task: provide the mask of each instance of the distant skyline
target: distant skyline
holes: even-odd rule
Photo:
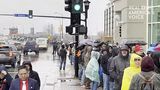
[[[0,0],[0,14],[17,14],[24,13],[28,14],[28,10],[33,10],[33,14],[38,15],[47,15],[64,16],[68,16],[69,18],[69,12],[66,12],[64,9],[65,4],[64,3],[65,0]],[[35,32],[39,32],[44,31],[47,27],[48,25],[53,24],[54,30],[56,32],[58,32],[58,28],[62,22],[62,19],[41,18],[38,18],[34,17],[33,19],[29,19],[26,17],[14,17],[0,16],[0,30],[3,32],[0,32],[1,33],[8,33],[8,28],[13,27],[18,27],[20,33],[28,33],[30,32],[30,28],[34,27],[35,28]],[[104,27],[104,11],[106,7],[107,1],[108,0],[88,0],[91,2],[90,5],[88,13],[88,30],[89,30],[88,34],[91,35],[96,35],[98,32],[103,31]],[[70,24],[70,20],[63,19],[63,29]],[[82,13],[82,17],[84,18],[84,16]],[[82,23],[83,25],[83,22]],[[64,31],[65,33],[65,30]]]

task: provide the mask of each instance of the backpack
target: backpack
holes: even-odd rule
[[[155,75],[156,74],[151,75],[153,76],[149,78],[148,79],[142,75],[140,73],[139,75],[143,80],[143,81],[140,86],[141,89],[139,90],[154,90],[153,79],[153,78]]]

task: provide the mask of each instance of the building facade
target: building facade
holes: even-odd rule
[[[107,7],[104,12],[104,41],[113,41],[114,33],[114,5],[112,3],[108,3],[107,6]]]
[[[147,0],[110,0],[111,2],[112,3],[108,6],[109,8],[112,4],[113,8],[112,10],[115,12],[111,13],[114,15],[111,17],[115,18],[113,20],[113,27],[112,29],[108,27],[110,26],[109,23],[105,24],[104,30],[105,32],[105,34],[110,35],[111,32],[113,37],[114,42],[123,43],[124,43],[129,40],[142,40],[148,42],[148,29],[147,31],[148,26],[147,17],[148,17],[147,10]],[[109,20],[105,20],[105,22],[109,22]],[[108,9],[104,10],[106,11],[110,9],[108,8]],[[109,15],[105,17],[109,17]]]
[[[160,1],[158,0],[148,0],[148,13],[149,11],[148,16],[148,42],[150,43],[159,42],[160,40]]]

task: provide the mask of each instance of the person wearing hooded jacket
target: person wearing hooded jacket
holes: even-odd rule
[[[151,79],[151,82],[154,87],[155,88],[150,90],[160,90],[160,75],[155,72],[154,70],[155,68],[154,67],[154,63],[152,58],[148,56],[146,56],[142,59],[141,66],[141,72],[138,74],[134,75],[131,81],[130,87],[129,90],[144,90],[141,88],[143,81],[144,83],[144,78],[143,80],[142,75],[143,77],[147,79]],[[141,74],[142,76],[140,76]]]
[[[103,90],[109,90],[109,73],[108,64],[108,60],[111,56],[111,52],[110,54],[111,50],[112,51],[111,49],[113,48],[110,46],[109,47],[108,49],[102,50],[102,54],[100,62],[101,61],[100,65],[101,64],[103,72]],[[109,50],[109,49],[110,47],[110,51],[109,53]]]
[[[141,72],[141,63],[142,59],[141,56],[138,55],[134,53],[131,54],[130,63],[130,67],[126,68],[124,71],[122,83],[121,90],[129,90],[130,84],[133,76],[136,74]]]
[[[91,85],[92,83],[91,90],[97,90],[98,86],[98,83],[100,83],[99,72],[99,65],[98,60],[100,56],[100,53],[97,51],[92,51],[91,54],[91,58],[86,68],[85,74],[87,78],[88,78],[92,81]]]
[[[112,79],[113,78],[115,83],[114,88],[114,90],[120,90],[121,88],[123,73],[125,68],[129,67],[130,63],[129,64],[130,57],[129,50],[128,46],[124,45],[123,44],[120,48],[120,50],[118,56],[115,56],[112,60],[109,68],[109,72]]]
[[[39,88],[39,90],[40,90],[40,87],[41,83],[40,78],[38,73],[32,69],[32,65],[30,61],[25,61],[21,64],[27,66],[29,69],[29,77],[37,81]],[[15,77],[15,78],[19,78],[18,73]]]
[[[108,63],[107,64],[108,70],[109,70],[110,70],[109,67],[110,69],[110,65],[114,57],[118,55],[119,49],[117,46],[112,46],[112,56],[108,59]],[[114,90],[114,79],[111,75],[109,71],[107,72],[109,73],[109,90]]]

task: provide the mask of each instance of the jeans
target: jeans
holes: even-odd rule
[[[79,80],[81,80],[82,75],[83,71],[82,66],[81,64],[78,64],[79,68],[78,75]]]
[[[114,83],[114,82],[109,81],[109,90],[114,90],[114,86],[115,88]]]
[[[109,76],[107,74],[103,73],[103,90],[109,90]]]
[[[85,77],[85,69],[86,68],[82,67],[82,71],[81,82],[81,83],[79,84],[84,85]]]
[[[62,64],[63,66],[63,70],[65,70],[66,62],[66,60],[61,58],[60,67],[60,71],[62,68]]]
[[[69,57],[71,65],[73,65],[74,61],[74,55],[69,55]]]
[[[98,82],[94,81],[92,81],[91,86],[91,90],[97,90],[98,86]]]

